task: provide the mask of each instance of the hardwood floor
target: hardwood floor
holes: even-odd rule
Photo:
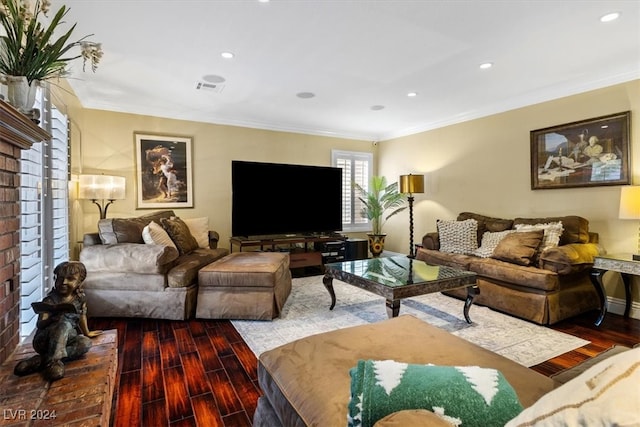
[[[257,383],[257,359],[229,321],[171,321],[140,319],[90,319],[91,329],[117,329],[119,360],[116,390],[114,398],[111,423],[112,427],[161,426],[229,426],[250,426],[258,397],[262,394]],[[551,328],[592,341],[587,345],[531,368],[545,375],[550,375],[596,355],[615,344],[632,346],[640,342],[640,320],[628,319],[609,313],[600,327],[593,325],[597,313],[593,312],[559,323]]]

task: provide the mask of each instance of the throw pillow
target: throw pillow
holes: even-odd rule
[[[504,230],[506,231],[494,232],[485,232],[482,237],[481,245],[473,254],[479,257],[486,258],[491,257],[495,249],[502,239],[507,235],[511,233],[515,232],[515,230]]]
[[[544,234],[543,230],[535,230],[526,232],[518,232],[509,234],[502,239],[494,250],[492,257],[507,262],[514,263],[519,265],[528,266],[532,264],[534,257],[541,242]]]
[[[188,226],[189,230],[198,243],[199,248],[209,248],[209,222],[208,217],[202,217],[200,218],[182,218],[183,222]]]
[[[176,246],[181,256],[182,255],[190,253],[198,248],[198,243],[190,232],[188,226],[179,218],[175,217],[170,219],[165,218],[161,219],[162,226],[167,232]]]
[[[638,410],[640,403],[640,348],[635,348],[607,358],[566,383],[543,396],[535,403],[505,425],[508,427],[519,427],[535,425],[554,426],[638,426]]]
[[[351,380],[351,399],[348,405],[348,426],[372,426],[379,420],[394,412],[410,409],[426,409],[455,425],[470,426],[501,426],[521,412],[522,408],[515,391],[500,372],[495,369],[472,366],[445,366],[410,364],[387,360],[382,361],[366,360],[359,360],[356,366],[350,370]]]
[[[168,233],[158,224],[154,221],[153,221],[143,228],[142,236],[145,244],[153,244],[165,246],[169,246],[177,249],[176,245],[172,240]]]
[[[539,252],[542,252],[548,248],[557,247],[560,241],[560,238],[563,232],[563,226],[562,222],[552,222],[550,223],[540,223],[531,225],[529,224],[516,224],[515,229],[519,232],[536,230],[540,229],[544,231],[543,239],[539,248]]]
[[[439,235],[440,247],[441,252],[464,254],[471,254],[478,249],[477,236],[478,221],[474,219],[468,219],[463,221],[447,220],[437,220],[437,230]]]

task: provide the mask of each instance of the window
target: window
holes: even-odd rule
[[[48,89],[38,91],[36,106],[41,112],[41,126],[52,135],[53,139],[35,144],[28,150],[22,150],[20,168],[21,227],[20,231],[21,247],[21,327],[20,334],[23,338],[29,335],[35,327],[37,316],[31,308],[31,303],[42,299],[48,292],[53,284],[53,268],[61,262],[69,260],[68,159],[68,137],[67,118],[50,102]]]
[[[373,172],[373,154],[364,152],[356,152],[332,150],[332,166],[342,168],[343,172],[343,188],[342,192],[343,208],[343,231],[362,231],[370,229],[369,225],[369,221],[361,216],[362,204],[357,195],[353,186],[353,182],[361,185],[364,189],[368,189],[369,182]]]

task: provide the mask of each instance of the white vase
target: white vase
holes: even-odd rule
[[[37,88],[37,83],[33,82],[29,85],[26,76],[6,76],[7,92],[7,102],[23,113],[28,114],[32,111],[34,107]]]

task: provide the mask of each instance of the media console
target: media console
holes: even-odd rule
[[[267,251],[288,252],[290,255],[290,268],[297,268],[317,266],[322,267],[324,263],[341,260],[344,256],[346,237],[341,235],[320,235],[316,236],[268,236],[257,238],[235,237],[230,237],[230,252],[233,252],[235,246],[241,251],[245,248],[259,248],[260,251]]]

